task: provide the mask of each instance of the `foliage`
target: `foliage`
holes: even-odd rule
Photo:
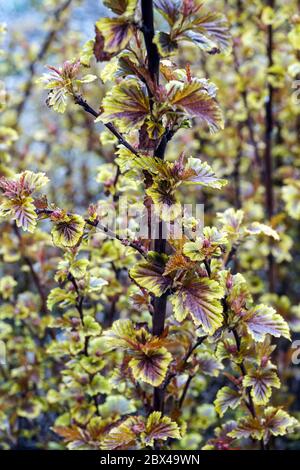
[[[82,46],[76,38],[70,47],[69,2],[49,14],[56,17],[55,25],[48,25],[50,38],[37,57],[31,52],[27,58],[29,75],[24,92],[10,96],[0,84],[0,108],[6,124],[0,127],[0,215],[1,219],[0,338],[6,344],[7,362],[0,368],[0,444],[1,448],[94,449],[245,449],[292,448],[298,427],[299,403],[288,387],[297,375],[291,364],[291,341],[300,329],[298,266],[294,259],[299,247],[299,147],[299,110],[287,94],[287,84],[299,76],[299,21],[295,1],[265,7],[265,2],[253,2],[245,10],[241,2],[204,2],[196,0],[154,0],[155,32],[151,29],[150,1],[124,0],[104,0],[109,15],[95,21],[95,36]],[[122,213],[117,213],[117,226],[112,229],[106,225],[106,217],[115,213],[124,194],[131,209],[147,214],[122,229]],[[40,119],[39,130],[33,133],[22,124],[21,116],[29,99],[42,104],[36,113]],[[181,212],[184,201],[204,204],[205,224],[196,216]],[[33,64],[50,58],[55,64],[37,81]],[[158,237],[154,240],[151,233],[152,209],[158,218]],[[8,70],[17,66],[17,55],[4,53]],[[162,231],[168,221],[174,234],[166,239]],[[42,86],[48,92],[46,109],[40,96]],[[146,237],[134,229],[147,227]],[[58,168],[65,171],[62,185]],[[272,39],[274,56],[267,46]],[[273,164],[264,165],[271,154]],[[89,103],[98,102],[95,110]]]

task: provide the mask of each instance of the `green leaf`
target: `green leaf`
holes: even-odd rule
[[[50,91],[48,95],[47,101],[47,105],[55,111],[62,114],[65,112],[67,106],[67,102],[68,96],[69,94],[67,89],[63,87],[59,88],[56,88]]]
[[[286,210],[291,218],[298,220],[300,220],[300,180],[287,179],[285,181],[286,185],[282,189],[282,198],[285,203]]]
[[[57,288],[52,289],[47,299],[47,309],[52,310],[55,305],[59,303],[59,306],[63,308],[66,307],[73,306],[76,304],[76,300],[77,294],[74,292],[68,292],[62,289],[57,287]]]
[[[87,290],[89,293],[93,293],[98,294],[102,292],[104,286],[105,286],[109,283],[104,279],[95,277],[91,277],[90,280]]]
[[[215,408],[218,414],[222,417],[229,407],[230,408],[234,409],[241,404],[241,395],[237,392],[239,391],[234,390],[229,387],[225,386],[218,391],[216,398],[214,402]]]
[[[94,54],[94,40],[88,40],[83,46],[81,51],[80,52],[80,63],[84,66],[88,67],[90,66],[90,62]]]
[[[168,95],[168,99],[171,105],[176,109],[182,109],[191,117],[197,117],[201,123],[206,124],[212,133],[216,132],[224,128],[222,112],[215,98],[215,88],[211,87],[207,87],[207,83],[195,78],[188,82],[183,82],[176,80],[170,81],[167,85]]]
[[[9,275],[7,275],[0,278],[0,294],[4,300],[10,299],[13,295],[14,289],[17,285],[17,283],[13,277]]]
[[[203,261],[205,258],[210,259],[213,257],[217,257],[221,256],[222,252],[222,247],[227,244],[227,238],[225,234],[219,231],[214,227],[204,227],[202,237],[198,239],[194,242],[189,242],[185,243],[183,249],[183,253],[193,261]]]
[[[135,128],[140,128],[143,124],[150,111],[149,100],[144,86],[142,86],[140,82],[134,79],[128,79],[113,87],[111,91],[107,93],[102,103],[104,112],[96,119],[96,122],[100,120],[105,123],[112,121],[117,125],[121,132],[127,132]]]
[[[176,293],[170,297],[170,299],[174,307],[174,314],[177,321],[182,322],[190,313],[195,324],[202,327],[206,333],[212,335],[218,328],[222,326],[223,320],[223,309],[220,300],[224,294],[223,290],[216,281],[205,278],[193,278],[185,281]]]
[[[92,316],[88,315],[84,317],[83,324],[84,324],[83,328],[83,332],[85,336],[99,336],[101,332],[101,328],[99,324]]]
[[[93,378],[89,386],[89,393],[91,396],[95,396],[99,394],[108,395],[111,393],[111,389],[112,389],[110,384],[109,379],[99,374],[96,374]]]
[[[115,349],[119,348],[125,350],[131,350],[136,348],[136,340],[135,342],[136,332],[133,322],[129,320],[115,320],[110,330],[106,331],[104,336],[105,340],[105,343],[108,348]]]
[[[243,321],[245,324],[249,333],[255,341],[262,342],[264,339],[266,334],[269,334],[275,337],[279,337],[282,336],[290,340],[290,334],[288,325],[284,319],[271,307],[267,306],[263,304],[261,304],[254,307],[243,316]]]
[[[79,260],[78,260],[71,262],[69,269],[70,272],[74,278],[79,279],[83,278],[85,276],[87,268],[89,265],[89,260],[85,259],[81,259]]]
[[[97,80],[97,76],[96,75],[88,74],[86,75],[80,79],[78,80],[77,81],[82,84],[90,83],[96,80]]]

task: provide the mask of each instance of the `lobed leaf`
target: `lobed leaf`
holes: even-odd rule
[[[229,407],[230,408],[234,409],[241,404],[241,396],[239,392],[229,387],[225,386],[220,389],[217,394],[216,398],[214,402],[215,408],[218,414],[222,417]]]
[[[174,315],[177,321],[181,322],[190,314],[195,324],[202,327],[206,333],[212,335],[218,328],[222,326],[223,320],[223,309],[220,300],[223,295],[223,290],[216,281],[205,278],[193,278],[184,282],[177,292],[170,297],[172,303],[174,308]]]

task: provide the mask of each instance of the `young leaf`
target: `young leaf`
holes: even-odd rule
[[[16,221],[16,225],[21,228],[25,231],[34,232],[36,225],[37,220],[37,216],[33,202],[33,198],[29,197],[23,198],[21,199],[4,200],[0,205],[0,217],[10,217],[11,219]]]
[[[130,360],[129,365],[130,368],[134,377],[137,381],[142,381],[151,385],[155,387],[159,386],[164,380],[168,371],[168,367],[172,360],[171,354],[163,347],[159,348],[155,347],[156,348],[145,348],[140,352],[135,353],[134,358]]]
[[[229,35],[227,22],[224,16],[221,14],[213,12],[207,13],[197,13],[195,19],[186,25],[181,35],[183,38],[191,41],[201,49],[209,53],[216,53],[227,49],[229,45]]]
[[[238,392],[238,391],[232,389],[232,388],[225,386],[218,391],[216,398],[214,402],[215,408],[218,414],[219,414],[221,418],[227,410],[229,408],[235,409],[241,402],[241,396]]]
[[[250,372],[244,377],[243,382],[244,387],[251,387],[251,394],[253,398],[254,403],[258,405],[263,405],[267,404],[271,396],[272,392],[272,387],[276,388],[280,388],[280,381],[276,373],[270,370],[261,369],[257,369]]]
[[[178,322],[182,322],[190,313],[195,324],[202,327],[206,333],[212,335],[218,328],[222,326],[223,320],[223,309],[220,300],[223,295],[223,290],[216,281],[205,278],[193,278],[185,281],[176,293],[172,295],[170,299],[174,307],[174,315]]]
[[[101,33],[104,39],[104,48],[106,52],[111,53],[117,53],[126,48],[130,40],[134,35],[134,28],[133,24],[131,20],[125,17],[121,17],[119,18],[102,18],[96,22],[96,27]]]
[[[280,238],[278,234],[275,230],[268,226],[264,224],[258,222],[254,222],[246,228],[246,232],[252,235],[253,234],[255,235],[264,234],[278,241]]]
[[[253,439],[260,440],[262,439],[264,432],[263,428],[260,423],[258,419],[250,416],[249,417],[240,419],[237,425],[233,430],[228,433],[228,436],[239,439],[242,438],[247,438],[252,437]]]
[[[22,228],[26,231],[33,232],[36,226],[37,216],[35,209],[34,200],[31,196],[35,191],[40,191],[43,186],[47,184],[49,180],[44,173],[34,173],[30,171],[26,171],[15,175],[13,179],[0,178],[0,187],[3,192],[4,200],[0,205],[0,217],[10,217],[16,221],[17,226]]]
[[[134,325],[132,321],[128,319],[129,320],[116,320],[112,325],[111,329],[105,332],[105,343],[109,348],[114,349],[119,348],[124,350],[133,351],[137,348],[136,344],[137,344],[135,340],[136,332]]]
[[[282,435],[289,433],[294,431],[295,427],[299,427],[299,422],[295,418],[290,416],[287,412],[279,408],[269,407],[265,409],[265,433],[268,438],[269,433],[275,436]]]
[[[127,15],[132,15],[134,12],[137,4],[137,0],[104,0],[103,2],[105,6],[111,9],[115,14],[120,15],[126,14]]]
[[[113,87],[111,91],[107,93],[102,104],[104,112],[96,120],[96,121],[100,120],[105,123],[107,123],[113,120],[122,132],[127,132],[133,128],[140,128],[143,124],[150,111],[149,100],[145,87],[140,84],[140,82],[134,79],[128,79]]]
[[[206,88],[201,80],[193,79],[189,82],[183,82],[175,80],[169,82],[167,86],[168,94],[168,99],[171,105],[176,109],[182,109],[191,117],[196,117],[203,123],[207,125],[212,133],[216,132],[223,128],[224,126],[223,118],[221,110],[215,99],[215,94],[213,94]]]
[[[57,287],[57,288],[52,289],[47,299],[47,308],[51,311],[56,304],[57,304],[61,307],[67,307],[72,306],[76,304],[76,293],[74,292],[68,292],[63,289]]]
[[[96,336],[100,335],[101,331],[101,328],[99,324],[92,316],[88,315],[84,317],[84,319],[83,324],[84,322],[83,332],[85,336]]]
[[[179,0],[154,0],[154,4],[157,9],[163,16],[166,21],[172,26],[175,22],[178,16],[180,9],[181,3],[183,3]]]
[[[106,436],[103,440],[101,444],[101,449],[106,450],[119,450],[123,449],[132,448],[135,444],[136,438],[136,434],[133,430],[133,427],[138,425],[136,417],[129,417],[123,422],[118,426],[113,427]]]
[[[221,256],[222,252],[222,246],[227,245],[227,239],[225,234],[219,231],[214,227],[204,227],[202,237],[198,239],[194,242],[186,242],[183,248],[183,253],[189,258],[193,261],[203,261],[205,258],[210,259],[213,257],[217,257]]]
[[[184,182],[198,184],[202,186],[211,188],[216,189],[220,189],[227,184],[226,180],[218,178],[210,166],[206,162],[202,162],[197,158],[189,157],[186,168],[186,170],[193,170],[188,173],[186,178],[184,178]]]
[[[63,248],[75,246],[79,241],[83,234],[85,223],[84,219],[80,215],[75,215],[59,214],[59,216],[53,220],[55,220],[54,226],[51,232],[53,239],[53,243],[58,246]]]
[[[271,307],[267,306],[263,304],[261,304],[254,307],[243,316],[243,321],[245,324],[249,333],[255,341],[262,342],[264,339],[266,334],[269,334],[275,337],[279,337],[282,336],[290,340],[290,334],[288,325],[284,319]]]
[[[137,284],[146,289],[152,293],[157,296],[161,296],[171,285],[171,281],[169,277],[164,275],[164,264],[156,262],[141,261],[134,266],[130,271],[130,275],[137,283]]]
[[[143,440],[147,446],[153,446],[154,440],[162,440],[164,441],[168,439],[180,439],[181,437],[180,431],[178,425],[167,416],[162,416],[161,412],[157,411],[153,411],[148,417],[146,424],[146,428],[145,432],[143,436]]]

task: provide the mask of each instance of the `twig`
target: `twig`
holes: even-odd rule
[[[143,257],[146,257],[146,249],[141,245],[136,242],[132,241],[128,239],[124,239],[114,232],[107,227],[103,226],[98,220],[93,221],[87,218],[85,219],[84,219],[86,224],[90,225],[102,231],[110,237],[119,241],[125,246],[128,246],[134,249],[140,253]],[[50,215],[55,211],[51,209],[36,209],[36,213],[39,215],[43,214],[52,216]],[[68,215],[72,215],[71,213],[67,213]]]
[[[147,52],[148,64],[148,68],[150,75],[154,82],[158,84],[159,80],[159,67],[160,59],[156,44],[153,42],[154,34],[153,6],[153,0],[141,0],[142,15],[143,21],[142,30],[144,37]]]
[[[189,387],[194,376],[195,375],[189,375],[184,387],[182,394],[180,398],[178,406],[180,410],[181,409],[183,404]]]
[[[84,296],[81,295],[79,289],[77,282],[73,275],[70,272],[68,275],[68,279],[72,284],[74,288],[77,295],[76,304],[76,308],[79,314],[82,326],[84,327],[84,317],[83,308]]]
[[[273,104],[274,90],[272,85],[269,81],[268,86],[268,95],[265,108],[265,140],[264,171],[266,194],[265,192],[266,202],[266,212],[270,222],[274,214],[274,202],[273,179],[272,148],[272,138],[274,122],[273,115]],[[271,251],[272,247],[272,240],[269,244],[270,252],[268,258],[268,262],[269,266],[268,270],[269,284],[269,288],[270,292],[274,292],[275,286],[275,267],[273,255]],[[270,68],[273,64],[273,26],[268,24],[267,31],[267,51],[268,65]],[[275,0],[268,0],[268,5],[273,9],[275,5]]]
[[[133,147],[132,147],[130,143],[126,141],[122,134],[118,131],[112,123],[107,123],[103,125],[118,139],[119,144],[123,145],[135,155],[137,156],[139,155],[137,150]],[[88,113],[92,115],[96,118],[100,116],[100,113],[95,110],[88,104],[86,100],[83,99],[81,95],[76,94],[75,96],[74,94],[74,103],[80,106]]]

